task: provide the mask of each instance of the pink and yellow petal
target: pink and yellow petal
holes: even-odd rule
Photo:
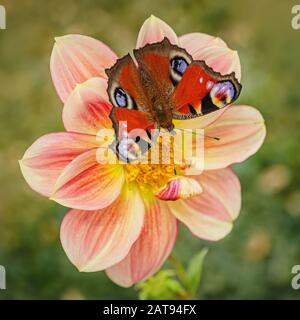
[[[143,24],[139,32],[136,45],[136,48],[140,48],[146,45],[147,44],[154,43],[162,41],[166,36],[172,44],[178,44],[178,39],[176,34],[170,26],[162,20],[152,15],[143,23]]]
[[[119,285],[124,287],[128,287],[153,275],[162,265],[169,255],[174,245],[177,235],[177,222],[174,216],[172,215],[165,202],[161,202],[153,199],[151,203],[146,203],[146,209],[144,219],[144,225],[141,234],[133,245],[127,256],[121,261],[115,265],[107,269],[106,272],[110,279]]]
[[[200,195],[184,200],[179,200],[175,202],[167,202],[174,215],[190,229],[192,233],[202,239],[214,241],[219,240],[226,236],[231,231],[233,220],[238,216],[241,205],[241,193],[239,180],[235,174],[231,169],[225,169],[221,170],[211,171],[204,173],[197,178],[203,189],[203,191]]]
[[[66,253],[71,262],[82,272],[91,272],[100,271],[109,267],[117,263],[127,255],[132,245],[139,235],[143,226],[144,212],[144,205],[138,190],[133,186],[125,186],[121,194],[109,207],[94,211],[70,210],[64,218],[61,227],[61,242]]]
[[[194,58],[194,59],[198,59],[199,54],[201,54],[202,50],[208,47],[215,46],[223,47],[227,47],[226,43],[221,39],[218,37],[211,36],[207,34],[194,32],[196,33],[190,33],[179,37],[179,46],[187,50],[187,52],[191,54]]]
[[[204,60],[208,66],[212,68],[215,71],[219,72],[224,75],[234,72],[236,77],[240,82],[241,78],[241,66],[239,56],[237,52],[226,47],[215,46],[211,46],[204,49],[197,55],[197,60]]]
[[[48,197],[50,196],[54,185],[57,179],[65,167],[76,157],[89,150],[97,148],[99,144],[96,140],[95,136],[77,133],[63,132],[58,133],[52,133],[42,136],[31,145],[26,151],[23,157],[20,161],[21,170],[25,179],[32,189],[41,194]]]
[[[181,176],[181,178],[179,175],[179,177],[171,179],[166,185],[155,194],[157,198],[161,200],[168,201],[174,201],[180,199],[186,199],[190,197],[196,196],[202,192],[202,188],[198,181],[192,178],[185,177]]]
[[[207,170],[211,170],[224,168],[232,164],[242,162],[255,153],[261,146],[265,138],[266,130],[264,120],[259,111],[252,107],[248,106],[232,106],[226,110],[221,117],[205,129],[205,139],[204,168]],[[219,137],[219,140],[212,139],[207,136]]]
[[[222,74],[228,74],[235,71],[236,78],[240,81],[241,77],[241,66],[239,57],[237,51],[232,50],[228,48],[225,42],[219,38],[200,33],[192,33],[179,37],[179,45],[184,48],[192,55],[195,60],[204,60],[208,66],[212,68],[216,71]]]
[[[223,108],[221,109],[210,113],[203,116],[184,120],[173,120],[174,125],[176,129],[203,129],[208,126],[214,122],[224,113],[227,108]]]
[[[93,77],[100,77],[107,79],[105,72],[105,69],[110,67],[115,63],[117,56],[110,48],[100,41],[87,36],[73,34],[55,38],[56,42],[52,52],[50,64],[51,73],[54,85],[59,96],[64,103],[67,98],[76,85],[85,81]]]
[[[101,128],[112,128],[112,124],[109,117],[112,107],[108,99],[106,91],[107,85],[107,80],[100,78],[92,78],[81,84],[78,84],[69,96],[65,104],[62,115],[64,124],[67,131],[82,132],[96,135]]]
[[[52,191],[51,199],[67,207],[84,210],[94,210],[101,209],[111,204],[120,194],[124,181],[123,165],[111,164],[100,164],[97,159],[97,150],[92,150],[83,154],[75,159],[66,167],[58,178]]]

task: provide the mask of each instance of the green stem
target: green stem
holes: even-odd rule
[[[183,265],[180,260],[177,259],[174,254],[171,254],[168,260],[175,270],[178,277],[178,278],[184,287],[185,289],[185,293],[183,297],[181,298],[186,299],[194,299],[193,294],[191,294],[187,288],[188,288],[188,280],[185,269]]]

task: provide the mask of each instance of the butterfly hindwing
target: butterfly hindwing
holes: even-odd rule
[[[150,132],[155,127],[154,123],[150,120],[148,116],[145,112],[137,110],[133,110],[122,108],[117,108],[113,107],[110,117],[112,121],[114,129],[119,140],[123,137],[122,130],[126,130],[127,135],[130,137],[131,131],[133,135],[135,130],[136,133],[138,129],[142,129],[140,131],[143,138],[145,138],[145,133]],[[120,128],[120,125],[123,125],[124,129]]]
[[[151,130],[154,129],[154,124],[149,118],[145,112],[137,110],[133,110],[124,108],[120,108],[114,107],[110,115],[115,133],[116,138],[111,147],[114,151],[120,160],[126,162],[130,162],[138,160],[142,157],[141,156],[149,150],[151,146]]]

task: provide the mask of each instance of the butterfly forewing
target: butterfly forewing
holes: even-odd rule
[[[136,109],[144,111],[147,110],[147,97],[145,94],[144,89],[141,83],[140,74],[138,69],[134,61],[131,56],[128,54],[120,59],[118,59],[114,66],[110,69],[106,70],[108,77],[108,87],[107,91],[109,96],[109,98],[114,107],[121,108],[132,109]]]
[[[175,106],[174,117],[176,119],[187,119],[201,116],[220,109],[234,102],[238,97],[241,90],[241,86],[233,73],[224,76],[207,66],[204,61],[193,61],[187,68],[182,78],[175,89],[172,98]]]

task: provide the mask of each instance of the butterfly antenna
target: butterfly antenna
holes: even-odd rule
[[[205,137],[216,140],[217,141],[221,140],[221,138],[213,136],[207,135],[204,134],[204,138]]]
[[[218,141],[222,139],[218,137],[217,137],[204,134],[199,133],[192,131],[192,134],[197,135],[201,135],[208,138],[213,139]],[[193,130],[191,129],[185,129],[177,128],[175,129],[183,131],[188,130]]]

